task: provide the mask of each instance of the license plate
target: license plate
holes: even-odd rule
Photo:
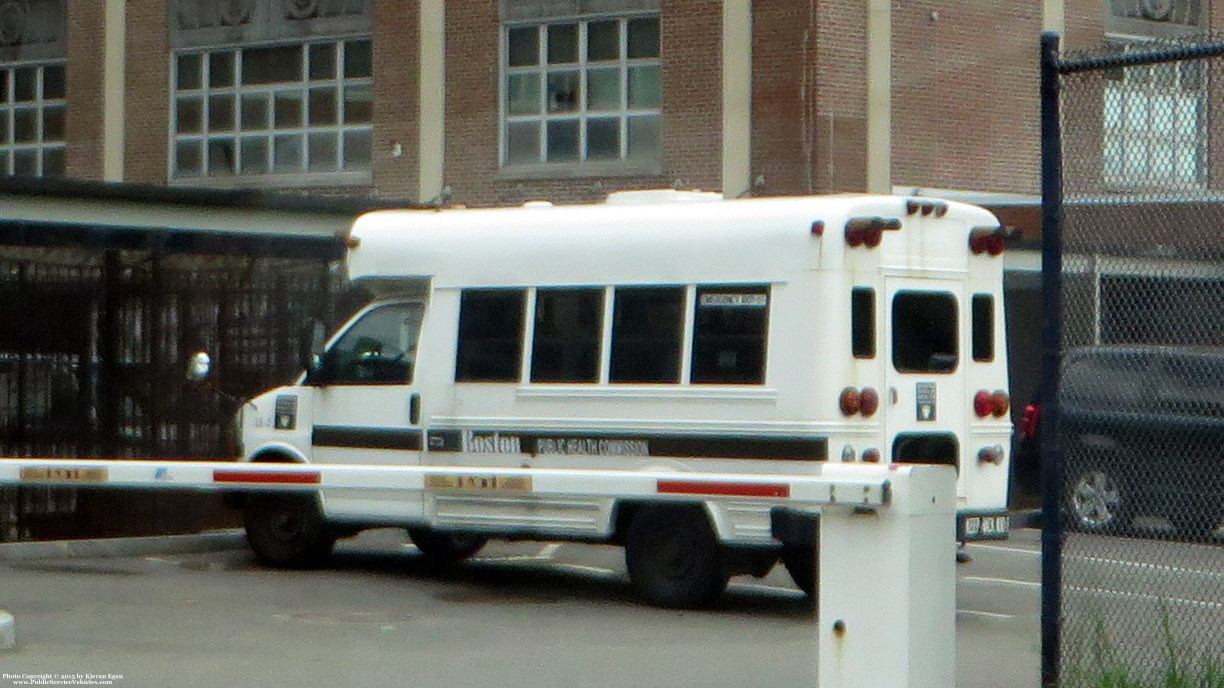
[[[426,489],[445,490],[500,491],[529,492],[533,489],[531,477],[519,476],[472,475],[430,475],[425,477],[425,485]]]
[[[958,518],[958,540],[980,540],[1005,539],[1009,536],[1010,526],[1010,516],[1005,514],[994,514],[986,515],[977,514],[973,515],[963,515]]]

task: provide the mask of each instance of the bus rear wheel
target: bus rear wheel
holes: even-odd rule
[[[252,494],[247,498],[244,513],[244,525],[248,542],[260,563],[277,568],[313,568],[322,564],[330,555],[336,539],[322,515],[317,496],[313,494]]]
[[[446,533],[427,528],[408,528],[408,536],[420,552],[428,559],[436,563],[447,564],[467,559],[479,552],[487,542],[487,538],[481,536],[471,535]]]
[[[668,608],[699,608],[710,605],[725,589],[728,579],[721,562],[717,538],[702,508],[698,506],[667,506],[645,505],[632,517],[625,539],[626,561],[631,582],[640,596],[650,604]]]

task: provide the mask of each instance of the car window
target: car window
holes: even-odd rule
[[[1111,352],[1107,354],[1074,356],[1064,365],[1061,392],[1064,400],[1070,403],[1117,406],[1137,406],[1150,396],[1151,385],[1143,373],[1149,365],[1147,358],[1139,355]]]
[[[1200,415],[1220,415],[1224,410],[1224,357],[1200,356],[1178,356],[1167,359],[1161,369],[1159,396],[1162,404],[1184,413]]]

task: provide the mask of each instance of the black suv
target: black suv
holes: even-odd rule
[[[1165,517],[1181,535],[1198,539],[1212,534],[1224,516],[1224,348],[1195,348],[1140,346],[1111,346],[1077,349],[1065,355],[1061,373],[1060,433],[1065,451],[1065,504],[1070,527],[1087,532],[1112,533],[1128,531],[1135,516]]]

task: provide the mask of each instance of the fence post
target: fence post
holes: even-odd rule
[[[1062,325],[1062,246],[1063,190],[1062,141],[1060,107],[1059,36],[1048,31],[1041,36],[1041,85],[1042,289],[1042,346],[1040,394],[1041,412],[1039,435],[1043,441],[1040,456],[1043,501],[1042,520],[1041,679],[1043,687],[1053,687],[1058,685],[1060,657],[1061,555],[1062,538],[1060,506],[1063,477],[1061,455],[1055,424],[1058,413],[1058,375],[1061,353]]]
[[[837,506],[824,507],[821,512],[818,598],[819,688],[949,688],[955,686],[956,670],[955,603],[956,580],[955,511],[956,503],[955,470],[948,466],[894,464],[890,471],[890,503],[877,510]],[[861,467],[829,463],[821,472],[828,477]]]

